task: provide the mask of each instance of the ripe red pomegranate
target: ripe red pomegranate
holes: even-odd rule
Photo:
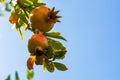
[[[45,51],[48,47],[48,42],[46,38],[43,34],[39,33],[40,34],[35,34],[29,39],[28,44],[28,50],[31,54],[32,55],[40,55],[40,53],[44,53],[44,49]],[[39,53],[38,51],[39,49]]]
[[[57,19],[61,17],[62,16],[57,16],[57,13],[60,11],[54,11],[54,7],[53,9],[49,9],[49,8],[45,6],[41,6],[39,7],[35,7],[37,8],[33,9],[30,15],[30,20],[33,30],[37,29],[38,30],[42,32],[47,32],[51,30],[56,22],[61,22]]]

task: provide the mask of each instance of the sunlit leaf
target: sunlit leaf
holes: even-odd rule
[[[53,47],[52,48],[56,51],[59,50],[64,50],[65,48],[62,44],[61,42],[54,40],[50,38],[47,38],[48,40],[49,45]]]
[[[33,5],[37,7],[40,6],[45,6],[47,4],[43,3],[36,3]]]
[[[46,36],[54,38],[61,39],[67,41],[64,37],[60,36],[60,33],[58,32],[52,32],[48,33],[45,33]]]
[[[48,32],[50,33],[45,33],[45,35],[50,36],[59,36],[60,34],[60,32]]]
[[[18,32],[21,27],[21,24],[20,24],[17,22],[15,26],[16,26],[16,29]]]
[[[25,6],[29,6],[33,5],[33,2],[30,0],[22,0],[22,2],[24,5]]]
[[[67,68],[64,64],[56,62],[54,62],[55,67],[59,70],[62,71],[66,71],[67,69]]]
[[[64,59],[66,52],[66,50],[59,50],[61,51],[56,51],[54,57],[54,59]]]
[[[29,70],[27,70],[26,73],[27,79],[29,80],[33,78],[34,76],[34,72]]]
[[[21,12],[19,16],[20,18],[20,19],[22,26],[25,22],[27,25],[28,22],[26,18],[26,16],[24,12]]]
[[[24,34],[19,28],[19,32],[22,40],[24,40]]]
[[[46,70],[46,66],[45,62],[43,62],[42,67],[42,72],[45,72]]]

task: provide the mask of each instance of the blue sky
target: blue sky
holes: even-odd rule
[[[68,0],[53,0],[55,1],[49,0],[42,0],[47,3],[47,6],[51,7],[55,6],[57,10],[61,10],[59,14],[64,18],[61,18],[62,23],[57,23],[52,31],[57,31],[61,32],[61,35],[67,38],[68,42],[61,41],[67,48],[68,51],[65,59],[60,61],[61,62],[67,65],[68,69],[68,71],[62,72],[57,70],[53,73],[45,72],[43,73],[40,66],[35,66],[35,78],[32,80],[120,80],[120,27],[120,0]],[[4,80],[7,76],[10,73],[13,79],[15,71],[18,71],[19,75],[21,78],[21,80],[26,80],[25,75],[25,70],[27,69],[26,65],[26,61],[29,55],[26,45],[27,45],[27,41],[31,35],[30,31],[25,32],[25,40],[23,41],[20,39],[19,34],[15,30],[11,30],[11,26],[12,26],[8,21],[9,14],[7,12],[5,17],[0,17],[0,55],[1,53],[0,60],[0,79]]]

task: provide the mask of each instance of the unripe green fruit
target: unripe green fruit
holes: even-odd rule
[[[60,21],[56,19],[61,17],[62,16],[57,16],[57,13],[60,11],[55,11],[54,13],[54,7],[52,10],[45,6],[38,6],[40,7],[35,7],[37,8],[33,9],[30,15],[30,19],[31,25],[33,30],[37,30],[36,29],[42,32],[47,32],[51,30],[56,22],[60,22]]]
[[[28,50],[31,54],[32,55],[38,54],[36,52],[37,48],[38,49],[42,52],[44,52],[44,49],[45,51],[48,47],[48,42],[45,36],[40,33],[39,34],[35,34],[29,39],[28,44]]]

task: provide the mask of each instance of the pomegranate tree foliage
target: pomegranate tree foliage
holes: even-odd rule
[[[26,76],[28,80],[32,80],[34,76],[34,72],[33,71],[27,70],[26,72]],[[15,80],[20,80],[18,73],[19,72],[15,72]],[[9,74],[8,77],[4,80],[11,80],[11,76]]]
[[[67,67],[63,64],[55,61],[61,60],[65,58],[65,55],[67,51],[65,47],[61,42],[56,39],[58,39],[62,40],[67,41],[63,36],[61,36],[60,32],[51,32],[47,30],[46,32],[45,27],[46,29],[47,27],[46,23],[47,24],[49,24],[53,27],[56,22],[61,22],[57,19],[62,17],[57,15],[59,11],[55,11],[55,7],[54,7],[51,9],[47,7],[45,3],[39,0],[11,0],[8,2],[4,0],[0,0],[0,2],[4,4],[5,6],[5,11],[9,11],[11,15],[10,14],[9,21],[12,25],[13,24],[16,29],[20,34],[22,40],[24,40],[24,34],[22,30],[24,29],[26,31],[30,30],[33,34],[33,35],[38,34],[42,34],[47,40],[48,46],[45,50],[41,50],[36,46],[33,45],[36,44],[35,39],[32,43],[32,44],[34,47],[34,53],[30,53],[30,55],[27,61],[27,65],[28,69],[26,75],[27,73],[27,79],[30,80],[33,78],[34,74],[33,70],[31,73],[31,69],[32,71],[34,67],[34,64],[43,66],[42,67],[42,71],[48,70],[50,72],[54,72],[55,69],[62,71],[66,71],[67,69]],[[42,30],[44,28],[44,31],[41,30],[41,28],[40,29],[38,28],[36,29],[34,24],[38,24],[39,26],[37,27],[41,27],[43,24]],[[19,80],[19,77],[17,71],[15,74],[15,80]],[[48,12],[49,13],[43,12],[46,10],[41,10],[41,7],[42,7],[45,6],[42,9],[47,8]],[[40,12],[38,14],[33,13],[32,11],[36,10],[34,9],[40,10],[36,12]],[[10,80],[10,75],[9,75],[6,80]],[[38,20],[42,22],[34,22]],[[46,16],[44,18],[44,15],[48,15]],[[31,19],[35,19],[34,20],[29,20]],[[42,18],[42,20],[40,19],[38,18]],[[30,24],[35,23],[32,25]],[[43,17],[38,17],[41,16]],[[41,44],[40,46],[42,47]],[[32,18],[31,17],[32,14]],[[40,37],[36,37],[38,38]],[[36,39],[38,40],[40,39]],[[36,16],[37,15],[37,18]],[[35,15],[35,18],[34,17]],[[44,21],[44,24],[43,23]],[[42,42],[42,39],[41,40]],[[46,25],[46,27],[45,26]]]

